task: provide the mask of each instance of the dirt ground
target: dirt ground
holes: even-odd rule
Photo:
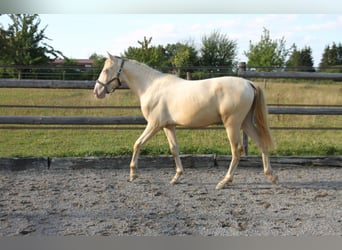
[[[273,185],[264,176],[261,168],[251,167],[239,167],[236,172],[234,183],[223,190],[215,190],[216,183],[225,175],[226,167],[187,167],[180,183],[174,186],[168,183],[174,173],[174,169],[169,167],[151,168],[142,167],[138,171],[139,177],[132,183],[128,182],[129,168],[105,169],[47,169],[41,170],[29,169],[20,171],[0,170],[0,236],[27,235],[38,236],[93,235],[251,235],[342,235],[342,167],[300,167],[296,166],[274,167],[281,184]]]

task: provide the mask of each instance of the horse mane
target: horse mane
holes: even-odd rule
[[[129,59],[123,58],[126,60],[135,65],[139,66],[142,70],[148,72],[146,71],[151,71],[158,74],[159,72],[159,74],[163,74],[162,72],[155,69],[151,67],[144,63],[137,61],[133,59]]]
[[[122,59],[123,59],[134,65],[136,65],[143,73],[152,77],[152,78],[159,77],[164,77],[162,76],[168,77],[175,78],[179,79],[179,77],[173,74],[168,73],[164,73],[151,67],[144,63],[137,61],[133,59],[121,58]]]

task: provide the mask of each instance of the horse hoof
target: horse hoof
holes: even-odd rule
[[[222,189],[223,189],[226,183],[227,182],[220,181],[222,182],[220,182],[217,184],[215,189],[217,190]]]
[[[129,181],[132,182],[137,178],[137,175],[132,175],[131,177],[130,175]]]
[[[175,185],[177,182],[177,180],[172,179],[170,182],[171,185]]]
[[[171,185],[174,185],[178,182],[179,176],[176,176],[172,178],[170,182]]]
[[[176,173],[174,177],[171,179],[170,184],[174,185],[175,184],[177,183],[179,179],[182,174],[182,172],[178,172],[180,173]]]
[[[270,181],[274,184],[278,184],[278,177],[276,175],[270,174],[265,175],[267,176]]]
[[[278,176],[274,175],[275,176],[270,176],[270,180],[271,180],[273,184],[279,184],[279,181]]]

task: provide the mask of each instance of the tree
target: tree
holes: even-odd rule
[[[8,49],[7,38],[8,40],[8,31],[5,30],[1,24],[0,25],[0,52],[1,50],[0,57],[0,61],[2,62],[5,58],[5,53]]]
[[[297,71],[314,72],[315,70],[313,67],[313,62],[312,51],[310,47],[306,46],[302,49],[298,50],[296,45],[294,44],[293,44],[291,49],[290,56],[286,63],[286,70],[289,71]]]
[[[327,45],[324,50],[321,61],[319,65],[321,71],[329,72],[333,73],[341,73],[342,71],[342,44],[340,43],[337,45],[334,41],[331,46]]]
[[[98,53],[94,53],[88,58],[93,60],[92,67],[92,71],[91,69],[90,75],[92,76],[92,80],[95,80],[99,74],[103,66],[106,59],[106,57],[101,55],[96,54]]]
[[[20,65],[24,66],[45,64],[55,59],[59,56],[64,56],[61,52],[56,50],[45,41],[50,39],[45,34],[46,27],[40,30],[39,28],[40,22],[39,16],[36,14],[32,15],[26,14],[10,14],[9,16],[12,22],[6,30],[0,27],[0,42],[1,46],[0,61],[5,64]]]
[[[106,59],[106,57],[101,55],[96,54],[98,53],[94,53],[88,58],[93,60],[92,67],[101,68],[102,68]]]
[[[249,50],[243,53],[248,57],[248,61],[247,66],[250,67],[268,67],[261,69],[267,71],[271,70],[276,67],[277,68],[283,67],[285,64],[286,58],[288,54],[288,50],[284,47],[286,42],[284,38],[278,39],[271,39],[269,30],[264,27],[263,33],[259,42],[254,45],[250,40]]]
[[[172,67],[173,68],[178,68],[178,72],[177,72],[180,77],[181,73],[182,75],[180,67],[185,67],[194,66],[198,65],[198,59],[197,52],[194,46],[189,43],[179,43],[179,42],[175,44],[167,44],[165,48],[165,52],[168,62],[168,66]]]
[[[205,35],[202,39],[201,56],[201,65],[206,66],[227,66],[228,68],[232,68],[234,63],[235,58],[237,54],[237,45],[236,41],[230,40],[227,35],[221,34],[217,31],[213,31],[209,36]]]
[[[152,40],[151,36],[148,40],[145,36],[143,40],[144,41],[138,41],[138,43],[142,47],[130,47],[125,51],[124,52],[124,57],[142,62],[152,67],[156,67],[160,68],[166,65],[167,61],[165,55],[165,51],[162,45],[154,46],[150,46]]]

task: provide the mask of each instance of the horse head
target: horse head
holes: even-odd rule
[[[121,58],[116,56],[114,56],[107,52],[108,54],[108,58],[105,62],[102,70],[95,84],[94,89],[94,95],[98,98],[103,98],[107,95],[106,94],[114,92],[117,88],[121,86],[120,75],[125,61]],[[120,59],[121,60],[121,64],[119,64]]]

